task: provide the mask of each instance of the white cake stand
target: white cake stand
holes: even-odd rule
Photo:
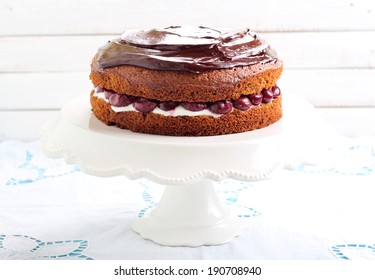
[[[285,133],[297,129],[293,120],[302,112],[305,117],[312,108],[308,103],[296,97],[284,99],[284,116],[282,120],[266,128],[251,132],[221,136],[199,137],[176,137],[141,134],[104,125],[92,114],[88,96],[80,96],[64,106],[58,119],[46,125],[43,140],[45,153],[51,157],[62,157],[69,163],[78,165],[83,172],[97,176],[112,176],[123,175],[131,179],[145,178],[166,185],[166,189],[157,207],[146,217],[138,219],[132,228],[143,237],[160,244],[174,246],[190,246],[213,245],[225,243],[241,233],[245,226],[239,218],[231,215],[230,210],[223,206],[217,196],[212,183],[225,178],[231,178],[248,181],[267,179],[280,168],[285,166]]]

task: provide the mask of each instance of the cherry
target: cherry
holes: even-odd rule
[[[133,106],[136,110],[141,112],[144,113],[148,113],[152,111],[156,108],[157,104],[157,103],[145,98],[138,98],[133,104]]]
[[[263,95],[261,94],[252,94],[248,96],[250,97],[249,98],[252,104],[252,105],[257,106],[261,104],[262,103]]]
[[[131,102],[126,95],[122,94],[118,94],[114,93],[109,96],[109,101],[112,106],[119,107],[123,107],[128,105],[132,103]]]
[[[227,101],[218,101],[211,104],[210,103],[209,110],[212,112],[218,114],[224,114],[229,112],[233,109],[233,105],[231,101],[225,100]]]
[[[236,109],[243,110],[243,111],[248,110],[251,106],[252,104],[250,100],[247,96],[242,96],[233,102],[233,104]]]
[[[281,95],[281,91],[279,87],[276,85],[272,87],[273,97],[273,98],[277,98]]]
[[[178,102],[170,101],[164,101],[166,102],[162,102],[157,106],[161,109],[165,111],[170,111],[175,109],[179,104]]]
[[[187,110],[192,111],[201,111],[205,109],[207,109],[207,104],[203,103],[195,102],[183,102],[182,101],[181,106]]]
[[[263,97],[263,98],[262,102],[264,103],[268,103],[272,101],[273,97],[273,95],[272,91],[267,89],[263,89],[261,93],[262,93]]]
[[[117,93],[113,92],[115,91],[107,90],[105,88],[104,92],[105,98],[109,100],[110,96]]]

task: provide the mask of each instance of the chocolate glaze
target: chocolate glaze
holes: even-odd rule
[[[159,70],[188,71],[186,72],[200,73],[209,70],[231,68],[238,66],[247,66],[256,64],[275,63],[277,59],[276,52],[263,40],[256,34],[247,29],[240,31],[221,31],[205,27],[191,27],[171,26],[163,29],[135,30],[125,31],[120,38],[110,41],[98,50],[97,66],[103,69],[116,66],[125,65],[139,66],[150,69]]]

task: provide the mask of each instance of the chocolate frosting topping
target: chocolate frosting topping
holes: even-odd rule
[[[222,31],[201,26],[194,27],[171,26],[163,29],[135,30],[130,30],[126,31],[118,38],[109,42],[98,50],[98,56],[97,63],[100,68],[105,68],[123,65],[132,65],[157,70],[163,70],[184,71],[196,73],[200,73],[209,70],[231,68],[239,66],[247,66],[256,64],[275,63],[277,59],[276,52],[263,40],[256,34],[247,29],[239,31]]]

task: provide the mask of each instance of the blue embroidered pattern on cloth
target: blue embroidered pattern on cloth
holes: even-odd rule
[[[358,259],[375,259],[375,244],[370,245],[362,244],[339,244],[341,245],[336,245],[331,247],[331,251],[337,258],[345,260]]]
[[[153,183],[147,180],[143,179],[139,181],[139,185],[143,188],[142,193],[142,198],[146,205],[138,212],[138,217],[143,217],[147,211],[157,206],[157,201],[152,191],[155,188],[150,188],[150,182],[151,184]]]
[[[215,183],[218,185],[217,192],[218,196],[228,205],[230,205],[233,212],[239,217],[245,219],[261,215],[261,213],[245,204],[240,198],[241,197],[241,193],[245,193],[252,185],[251,183],[243,182],[232,180],[227,179],[220,182],[221,183]],[[142,198],[146,205],[138,212],[138,217],[143,217],[148,211],[157,206],[162,194],[161,186],[155,183],[145,179],[141,179],[138,183],[142,188]]]
[[[334,160],[328,161],[322,164],[313,165],[301,164],[297,169],[298,171],[308,173],[312,173],[327,172],[340,174],[345,175],[351,175],[362,176],[371,175],[375,170],[375,144],[366,144],[364,145],[350,144],[345,147],[338,150],[332,150],[330,155]]]
[[[45,179],[58,177],[74,173],[79,171],[79,168],[73,165],[66,165],[62,159],[51,159],[44,156],[41,151],[41,147],[38,145],[29,147],[19,144],[19,149],[18,153],[7,149],[7,145],[0,150],[2,156],[4,156],[4,159],[0,159],[0,164],[2,160],[9,166],[16,167],[12,170],[17,172],[11,172],[5,183],[6,186],[29,184]]]
[[[241,199],[241,195],[247,192],[250,188],[254,186],[254,184],[246,182],[237,181],[228,179],[218,183],[217,194],[225,201],[227,205],[231,206],[231,207],[238,217],[245,219],[262,215],[262,214],[245,203]]]
[[[0,259],[76,259],[93,260],[90,257],[83,255],[83,251],[87,249],[88,245],[88,241],[84,240],[74,240],[54,241],[44,242],[36,238],[25,235],[0,235]]]

